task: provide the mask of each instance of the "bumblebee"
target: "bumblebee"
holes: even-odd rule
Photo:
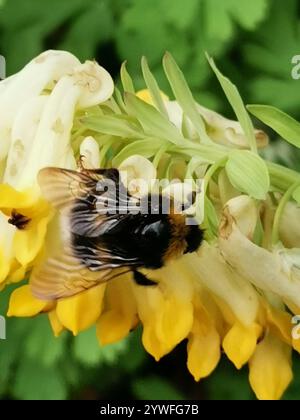
[[[203,233],[197,224],[186,224],[186,215],[175,211],[174,204],[169,199],[169,206],[162,194],[148,195],[139,199],[131,195],[122,183],[119,171],[115,169],[82,170],[81,172],[56,168],[45,168],[40,171],[38,180],[43,196],[58,210],[59,220],[59,227],[55,245],[52,249],[33,270],[30,281],[33,294],[40,299],[50,300],[70,296],[131,271],[134,282],[142,286],[154,286],[156,283],[141,272],[145,269],[155,270],[161,268],[169,261],[180,257],[184,254],[196,251],[202,242]]]

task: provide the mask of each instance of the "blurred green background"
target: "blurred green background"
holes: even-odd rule
[[[219,66],[237,85],[246,103],[262,103],[274,105],[300,119],[300,82],[291,78],[292,57],[300,53],[300,1],[293,0],[147,0],[0,0],[0,53],[6,57],[8,75],[17,71],[41,51],[52,48],[69,50],[81,59],[96,58],[116,79],[123,60],[128,59],[128,69],[139,87],[143,87],[140,66],[140,57],[146,54],[150,65],[162,88],[168,93],[168,87],[162,71],[161,58],[166,50],[171,51],[184,72],[197,100],[229,116],[231,112],[217,82],[208,67],[203,53],[206,49],[216,60]],[[185,342],[158,363],[145,353],[140,343],[141,330],[135,331],[124,341],[113,346],[99,347],[93,330],[86,331],[75,338],[65,332],[59,339],[53,338],[46,317],[42,316],[32,320],[8,319],[7,324],[7,341],[0,340],[0,398],[35,399],[118,399],[123,398],[146,399],[255,399],[247,380],[247,369],[238,372],[224,359],[212,376],[197,385],[186,370]],[[300,158],[288,144],[273,141],[267,156],[300,170]],[[295,357],[295,380],[285,395],[286,399],[300,399],[300,359]],[[0,294],[0,314],[6,314],[8,290]]]

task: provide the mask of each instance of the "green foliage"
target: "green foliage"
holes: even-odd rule
[[[287,112],[295,112],[299,117],[299,81],[292,79],[291,74],[292,66],[291,61],[293,56],[299,53],[300,32],[299,29],[299,18],[297,12],[298,2],[295,0],[289,0],[284,3],[276,1],[271,2],[270,16],[249,39],[242,50],[247,65],[251,67],[253,74],[248,85],[251,102],[256,103],[266,103],[277,107]]]
[[[141,57],[145,55],[154,74],[162,88],[168,93],[169,87],[162,73],[160,60],[167,49],[174,55],[195,95],[203,104],[219,104],[212,81],[212,76],[202,51],[208,50],[214,57],[225,61],[225,68],[230,65],[229,53],[240,47],[240,32],[247,33],[257,31],[264,31],[264,21],[268,16],[273,0],[254,0],[250,2],[242,2],[238,0],[191,0],[180,1],[170,0],[29,0],[7,0],[0,3],[0,51],[6,57],[8,74],[16,71],[33,57],[46,48],[55,48],[66,49],[77,55],[82,60],[95,57],[111,71],[116,73],[122,60],[127,60],[132,75],[139,88],[143,85],[139,63]],[[279,31],[273,31],[269,33],[277,35]],[[290,55],[286,64],[290,66]],[[259,63],[254,67],[259,69]]]
[[[217,0],[208,1],[206,0],[206,20],[207,32],[215,42],[224,43],[230,41],[236,32],[236,24],[239,24],[243,28],[247,30],[254,30],[266,15],[268,4],[268,0],[256,0],[249,2],[242,2],[238,0],[226,0],[221,2]]]
[[[228,360],[223,360],[218,367],[214,373],[208,378],[206,383],[208,395],[211,395],[211,399],[216,400],[254,400],[255,398],[253,393],[250,388],[247,376],[247,369],[242,369],[237,376],[234,366],[227,361]],[[230,387],[229,384],[229,377],[230,379]]]
[[[232,75],[248,102],[259,103],[268,103],[299,116],[297,80],[291,78],[291,58],[297,54],[300,38],[296,0],[288,0],[284,3],[272,0],[253,0],[248,2],[237,0],[187,0],[183,2],[174,0],[63,0],[2,0],[0,4],[0,52],[6,57],[8,74],[16,71],[37,54],[47,48],[59,48],[68,50],[77,55],[82,60],[95,57],[111,71],[116,74],[122,61],[127,60],[130,71],[139,89],[143,85],[139,63],[141,56],[146,55],[153,73],[164,91],[169,92],[169,87],[161,69],[160,60],[166,50],[171,52],[182,69],[197,100],[207,105],[218,106],[229,110],[225,100],[221,103],[217,93],[217,89],[203,53],[206,49],[218,61],[226,73]]]
[[[162,378],[157,376],[150,375],[144,378],[139,378],[134,381],[133,386],[133,391],[137,398],[143,400],[147,399],[162,400],[166,399],[169,400],[183,400],[184,396],[173,386],[166,380]]]
[[[228,100],[230,104],[234,111],[237,118],[240,123],[247,138],[252,151],[255,152],[257,151],[256,141],[254,133],[253,126],[252,122],[246,110],[242,99],[235,85],[226,77],[222,74],[216,66],[213,60],[208,57],[208,60],[221,85]]]
[[[82,364],[91,367],[96,366],[100,363],[111,365],[117,364],[119,358],[122,353],[126,352],[127,344],[126,340],[117,343],[112,345],[108,345],[104,347],[100,347],[96,337],[96,332],[94,326],[88,330],[82,333],[73,340],[74,351],[74,355],[76,359]]]
[[[295,146],[300,148],[300,123],[291,117],[287,114],[272,106],[260,105],[248,105],[248,110],[259,119],[274,130],[284,139]]]
[[[240,191],[245,193],[251,197],[258,199],[263,199],[265,198],[270,186],[270,182],[268,170],[264,161],[256,154],[250,151],[242,150],[233,150],[230,154],[225,167],[229,180],[234,187]]]
[[[59,400],[67,398],[67,390],[57,367],[48,368],[39,361],[32,359],[27,359],[26,356],[17,370],[13,390],[15,398],[26,400]]]

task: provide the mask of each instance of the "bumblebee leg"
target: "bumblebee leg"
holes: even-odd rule
[[[153,281],[149,279],[143,274],[138,271],[134,270],[133,273],[133,278],[136,284],[142,286],[153,286],[157,285],[157,282]]]
[[[84,165],[85,156],[84,155],[80,155],[77,163],[78,165],[78,169],[79,167],[80,172],[85,172],[87,170]]]

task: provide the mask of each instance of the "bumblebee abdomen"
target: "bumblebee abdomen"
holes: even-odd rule
[[[171,238],[171,226],[166,215],[147,215],[138,214],[125,217],[111,230],[102,235],[100,239],[105,245],[109,249],[114,253],[121,255],[125,258],[130,259],[134,258],[139,261],[139,266],[154,269],[162,267],[164,260],[164,255],[170,244]]]

